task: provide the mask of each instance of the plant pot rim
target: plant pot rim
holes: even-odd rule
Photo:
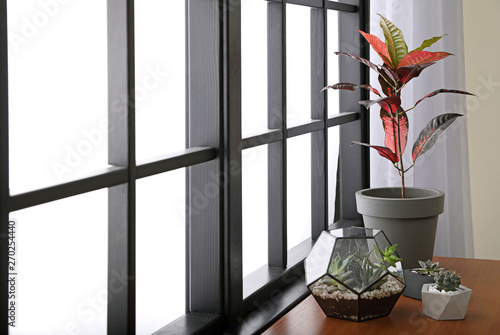
[[[435,285],[435,283],[426,283],[428,284],[423,284],[422,289],[422,293],[432,294],[435,295],[452,296],[462,294],[468,291],[472,291],[471,289],[461,285],[458,287],[463,290],[461,291],[452,293],[448,293],[436,292],[429,291],[429,287],[432,285]]]
[[[440,214],[444,211],[444,199],[445,195],[442,191],[426,188],[420,188],[410,187],[406,188],[406,192],[407,198],[401,198],[401,189],[393,187],[386,187],[384,188],[370,188],[357,191],[355,195],[358,213],[365,215],[381,218],[409,218],[413,219],[418,218],[434,217]]]
[[[400,197],[401,191],[401,187],[381,187],[379,188],[369,188],[360,190],[355,193],[357,197],[363,197],[373,199],[389,199],[392,201],[402,201],[400,202],[418,201],[424,199],[433,199],[437,198],[444,197],[444,192],[436,189],[420,187],[405,187],[406,193],[410,195],[410,197],[402,198]],[[394,194],[398,196],[391,197],[380,195],[380,193],[385,194]],[[417,196],[411,196],[417,192],[420,194]]]

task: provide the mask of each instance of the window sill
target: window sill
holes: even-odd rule
[[[226,335],[235,334],[260,334],[302,301],[310,294],[305,284],[303,261],[310,252],[315,241],[308,239],[290,250],[288,254],[288,268],[273,268],[264,266],[244,278],[244,290],[243,313],[246,317],[239,317],[236,324],[228,326],[221,315],[202,313],[188,313],[156,332],[155,335],[172,334],[177,335],[219,333]],[[342,220],[329,226],[329,229],[334,229],[362,225],[362,220]]]

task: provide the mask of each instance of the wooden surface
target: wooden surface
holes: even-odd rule
[[[472,293],[465,319],[454,321],[437,321],[422,314],[422,302],[402,295],[389,316],[362,322],[356,322],[326,317],[314,298],[310,295],[298,305],[264,332],[265,335],[289,335],[344,334],[437,334],[500,334],[500,271],[500,261],[439,257],[435,257],[433,261],[440,261],[440,266],[457,271],[462,277],[462,285],[472,289]]]

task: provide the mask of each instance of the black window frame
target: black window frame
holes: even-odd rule
[[[329,228],[360,224],[360,215],[356,212],[354,192],[369,185],[369,155],[365,148],[349,146],[351,139],[368,140],[368,117],[357,101],[369,98],[367,92],[340,92],[339,115],[328,117],[326,94],[317,94],[327,83],[327,61],[334,50],[327,50],[327,10],[339,11],[339,50],[369,58],[369,49],[356,30],[368,31],[369,0],[344,0],[339,2],[323,0],[268,0],[268,132],[242,139],[241,129],[241,0],[186,0],[186,64],[187,68],[186,99],[186,150],[149,160],[135,161],[135,112],[134,99],[128,99],[125,113],[108,103],[108,121],[114,128],[108,139],[109,167],[87,177],[16,195],[9,193],[8,78],[7,35],[7,0],[0,0],[0,301],[0,333],[8,333],[7,303],[8,299],[8,224],[10,212],[108,187],[108,274],[125,269],[128,276],[126,289],[114,295],[108,306],[107,334],[136,334],[135,270],[135,203],[137,179],[186,167],[186,314],[158,331],[157,334],[233,333],[249,334],[261,332],[308,294],[303,277],[303,260],[321,231]],[[268,144],[269,202],[269,264],[243,279],[242,272],[242,150]],[[311,121],[289,127],[286,121],[286,4],[303,5],[311,9]],[[286,191],[287,183],[286,158],[287,138],[311,133],[311,195],[312,215],[311,238],[288,251],[286,243]],[[107,0],[108,41],[108,101],[113,101],[123,96],[134,97],[134,0]],[[328,164],[328,128],[340,126],[338,204],[340,221],[334,224],[328,223]],[[368,71],[359,63],[346,57],[339,57],[339,74],[341,82],[368,83]],[[201,209],[194,202],[195,190],[202,190],[211,184],[217,191]],[[219,177],[214,186],[213,174]]]

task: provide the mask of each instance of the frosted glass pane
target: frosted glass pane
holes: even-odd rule
[[[137,221],[136,225],[137,237],[137,291],[136,295],[137,303],[137,324],[136,329],[138,335],[153,333],[185,313],[185,246],[185,168],[150,177],[137,180]]]
[[[267,264],[268,248],[268,189],[267,146],[259,146],[242,151],[242,187],[243,191],[242,195],[243,225],[243,276],[247,275]]]
[[[7,3],[9,44],[8,57],[9,66],[10,184],[11,192],[16,193],[76,178],[107,166],[107,72],[106,1],[96,0],[51,1],[17,1],[11,0]]]
[[[185,79],[186,75],[185,58],[185,1],[143,0],[135,2],[135,26],[136,106],[136,141],[137,159],[143,159],[178,151],[185,148]]]
[[[287,219],[288,249],[290,249],[311,237],[311,136],[308,134],[289,139],[287,146]]]
[[[113,293],[107,289],[107,243],[108,237],[107,214],[107,189],[81,195],[10,213],[10,219],[17,219],[17,247],[18,299],[16,328],[9,327],[9,334],[60,334],[71,329],[72,333],[87,334],[106,334],[107,304]],[[117,283],[124,279],[118,274]],[[117,288],[124,288],[118,284]]]
[[[339,49],[338,36],[338,11],[327,11],[327,20],[328,24],[327,31],[327,49],[328,69],[327,78],[328,76],[327,85],[333,85],[339,82],[339,65],[338,58],[343,56],[338,56],[333,53],[339,51],[345,51]],[[334,115],[339,113],[339,91],[330,89],[328,91],[328,115]]]
[[[287,121],[289,126],[305,121],[310,120],[311,112],[311,83],[310,18],[310,9],[304,6],[292,5],[287,5],[287,22],[286,26],[287,30],[286,36],[287,46]]]
[[[267,1],[241,0],[242,32],[241,50],[242,68],[241,72],[242,80],[242,132],[244,137],[252,134],[261,133],[267,129]]]

